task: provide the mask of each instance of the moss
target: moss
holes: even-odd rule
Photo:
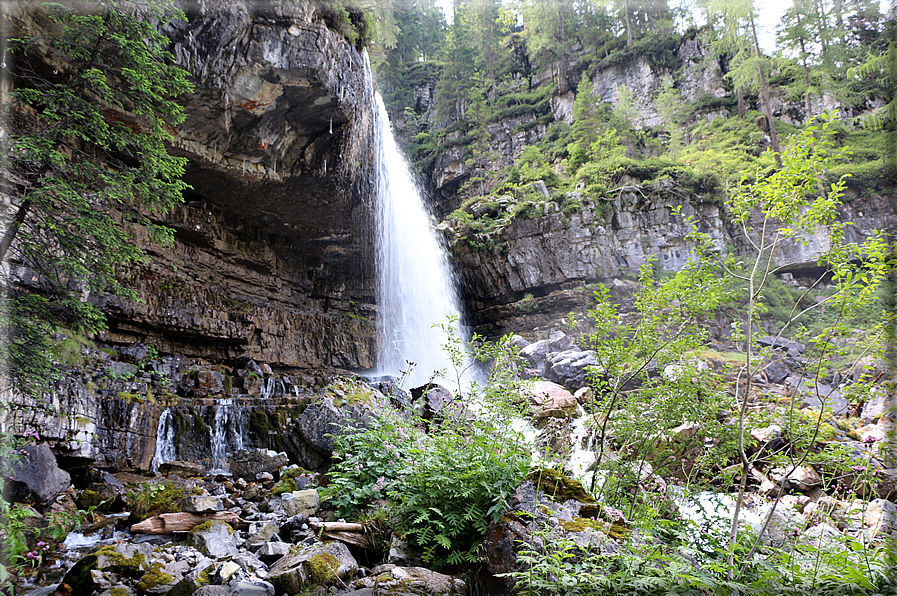
[[[340,565],[339,560],[333,555],[329,553],[322,553],[312,557],[309,561],[309,576],[312,582],[316,584],[322,584],[337,580],[337,572]]]
[[[587,504],[580,507],[579,511],[579,515],[584,518],[597,518],[601,517],[602,509],[600,505],[594,504]]]
[[[174,578],[170,574],[163,572],[164,567],[162,563],[156,561],[150,567],[137,583],[137,587],[141,592],[145,592],[157,586],[164,585],[168,585],[172,583]]]
[[[198,587],[210,584],[212,580],[210,571],[212,567],[210,565],[203,569],[197,576],[195,582]]]
[[[270,494],[277,496],[285,493],[292,492],[298,490],[295,480],[292,478],[284,478],[277,482],[273,487]]]
[[[580,517],[573,517],[572,521],[561,520],[560,525],[568,532],[582,532],[588,529],[606,534],[610,537],[619,540],[630,534],[631,530],[619,524],[610,524],[598,519],[588,519]]]
[[[297,467],[295,468],[290,468],[281,472],[281,480],[289,479],[293,479],[298,477],[304,474],[310,473],[305,469],[301,467]]]
[[[129,591],[122,587],[115,587],[110,590],[110,595],[113,596],[129,596]]]
[[[537,489],[545,494],[555,501],[561,503],[571,499],[583,503],[594,504],[598,502],[586,491],[581,482],[566,476],[560,472],[547,468],[532,468],[526,478],[534,483]]]
[[[371,406],[376,406],[376,396],[372,388],[363,382],[348,378],[341,378],[329,384],[325,389],[325,393],[332,397],[335,407],[340,407],[343,405],[352,405],[360,403],[364,403]]]
[[[230,535],[236,536],[236,532],[230,525],[223,521],[212,519],[199,524],[190,530],[191,535],[213,528],[215,524],[222,524],[227,530]]]
[[[169,480],[159,482],[146,482],[128,492],[128,502],[131,506],[132,515],[140,520],[164,513],[181,511],[178,504],[185,493],[185,489],[177,486]]]
[[[125,575],[136,576],[145,562],[145,556],[141,553],[135,553],[132,557],[127,558],[121,553],[117,551],[114,545],[110,545],[101,548],[95,553],[98,559],[101,557],[110,563],[110,566],[114,568],[119,572]]]

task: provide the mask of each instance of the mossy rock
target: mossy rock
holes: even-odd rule
[[[296,478],[304,474],[309,474],[308,470],[304,468],[300,467],[291,468],[282,470],[281,475],[281,480],[287,479],[291,479]]]
[[[603,533],[614,539],[618,540],[622,539],[631,534],[631,530],[619,524],[608,523],[598,519],[588,519],[581,517],[575,516],[571,521],[561,520],[560,525],[565,531],[575,533],[591,530]]]
[[[298,490],[296,482],[294,478],[283,478],[272,487],[271,494],[275,496],[296,491]]]
[[[136,585],[141,592],[145,592],[155,587],[162,585],[168,585],[172,584],[174,579],[172,575],[164,572],[164,564],[155,561],[140,579]]]
[[[308,565],[309,577],[312,582],[316,584],[324,584],[332,582],[338,578],[337,571],[340,566],[340,562],[338,558],[331,554],[326,552],[314,556],[309,559]]]
[[[556,502],[562,503],[568,500],[574,500],[581,503],[596,504],[597,500],[587,492],[581,482],[552,469],[539,467],[531,469],[525,479],[532,481],[537,489]]]

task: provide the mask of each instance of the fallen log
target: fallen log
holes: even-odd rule
[[[185,533],[190,531],[198,525],[207,521],[217,520],[226,522],[236,529],[247,529],[250,525],[235,513],[227,511],[222,511],[209,514],[199,514],[186,512],[166,513],[149,518],[131,526],[131,532],[149,534],[164,534]]]
[[[322,537],[357,546],[366,549],[372,549],[373,546],[365,531],[365,526],[359,523],[343,522],[311,522],[310,526],[313,531],[320,533]]]
[[[357,546],[366,549],[372,549],[373,547],[369,539],[366,534],[354,532],[332,531],[326,531],[322,533],[322,538],[326,538]]]
[[[326,532],[332,532],[336,531],[347,532],[364,532],[365,528],[363,524],[359,523],[343,522],[311,522],[310,525],[313,531],[318,532],[322,530]]]

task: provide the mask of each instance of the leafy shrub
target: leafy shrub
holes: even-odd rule
[[[177,486],[171,479],[161,481],[152,481],[140,484],[129,490],[127,494],[132,516],[140,520],[164,513],[179,511],[178,503],[188,492],[185,486]]]

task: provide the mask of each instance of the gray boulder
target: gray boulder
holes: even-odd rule
[[[267,578],[275,587],[278,593],[296,594],[310,582],[318,584],[332,583],[336,576],[343,580],[347,580],[356,574],[359,568],[358,564],[349,551],[346,545],[340,542],[332,542],[328,544],[317,543],[294,554],[285,556],[275,563],[269,570]]]
[[[23,447],[24,455],[21,459],[10,462],[3,462],[3,475],[6,479],[3,496],[7,501],[27,503],[43,508],[53,502],[71,483],[71,477],[67,472],[59,468],[54,454],[47,445],[30,446]]]
[[[541,340],[528,345],[522,348],[519,353],[527,369],[534,371],[538,371],[538,375],[544,377],[547,372],[546,361],[549,354],[571,350],[575,350],[576,346],[573,343],[563,332],[555,331],[548,340]]]
[[[195,529],[190,535],[190,543],[199,550],[210,557],[216,558],[231,557],[238,553],[236,533],[231,526],[224,522],[219,520],[212,520],[207,527],[196,531]]]
[[[574,391],[589,386],[589,368],[598,366],[598,362],[592,351],[567,350],[549,356],[546,364],[547,370],[547,379],[563,386],[569,390]]]
[[[234,477],[255,480],[259,473],[266,473],[276,474],[288,461],[286,453],[262,449],[239,450],[230,458],[229,467]]]
[[[295,460],[306,469],[320,471],[326,466],[334,449],[334,436],[338,436],[348,429],[365,429],[373,413],[373,409],[365,403],[346,404],[337,408],[332,397],[325,397],[306,407],[286,439],[288,449]]]

